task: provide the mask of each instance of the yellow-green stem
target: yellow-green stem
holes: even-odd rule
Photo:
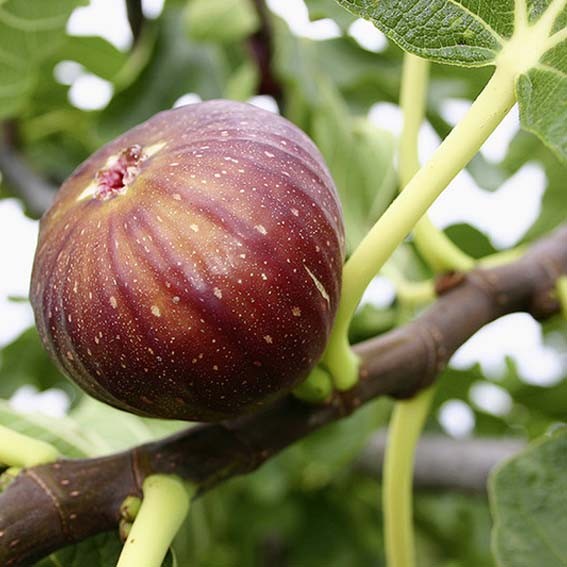
[[[400,98],[400,105],[403,115],[403,123],[399,145],[399,174],[400,188],[404,188],[419,169],[418,144],[418,134],[424,119],[426,106],[429,69],[429,61],[408,53],[405,53],[403,62]]]
[[[431,302],[435,299],[435,287],[433,279],[418,281],[410,281],[406,279],[404,275],[389,262],[384,265],[380,273],[387,278],[395,287],[398,300],[407,307],[415,308]]]
[[[417,248],[421,255],[429,265],[437,272],[455,271],[464,272],[472,270],[475,266],[476,260],[461,249],[449,239],[445,233],[434,225],[426,215],[417,224],[414,230],[414,241]]]
[[[430,387],[409,400],[396,403],[390,423],[383,469],[383,489],[385,550],[388,567],[415,567],[415,553],[412,505],[412,488],[414,456],[416,446],[434,396],[434,387]]]
[[[57,449],[51,445],[43,441],[38,440],[11,430],[3,426],[0,426],[0,463],[14,467],[20,467],[25,468],[53,462],[57,459],[59,455]]]
[[[419,169],[418,144],[418,133],[425,116],[429,67],[428,61],[407,52],[404,57],[400,98],[400,104],[403,114],[403,125],[400,138],[399,153],[399,170],[400,188],[404,188]],[[414,231],[414,241],[417,248],[428,264],[436,271],[454,270],[467,271],[474,267],[475,260],[464,252],[457,246],[440,230],[434,225],[428,217],[424,216],[416,225]]]
[[[336,387],[341,390],[350,389],[358,380],[358,362],[349,346],[347,336],[349,324],[364,290],[389,257],[459,171],[463,169],[515,103],[515,73],[504,65],[497,68],[489,81],[464,117],[442,143],[431,158],[412,178],[404,189],[369,232],[346,263],[343,272],[343,291],[336,320],[323,361],[332,374]]]
[[[567,276],[562,276],[557,279],[556,285],[556,291],[559,301],[561,308],[561,312],[564,319],[567,320]]]
[[[415,448],[433,397],[433,387],[409,401],[397,402],[391,420],[384,466],[383,498],[387,567],[415,567],[415,551],[412,506],[413,482],[413,467]],[[402,190],[419,169],[418,154],[418,134],[425,112],[429,63],[411,54],[404,54],[404,61],[401,99],[404,121],[400,146],[400,185]],[[424,216],[417,224],[414,230],[414,240],[423,257],[434,271],[440,271],[457,261],[461,262],[460,250]],[[400,284],[397,288],[399,297],[405,287]]]
[[[117,567],[160,567],[174,538],[189,511],[190,501],[195,489],[186,485],[179,477],[157,474],[146,478],[143,484],[143,496],[142,503],[130,530],[118,562]]]
[[[478,265],[483,268],[489,268],[507,264],[520,258],[525,252],[528,246],[524,245],[520,245],[513,248],[496,252],[490,255],[484,257],[478,260]]]
[[[294,396],[308,403],[322,403],[328,399],[332,392],[332,382],[329,373],[319,366],[316,366],[302,383],[295,387],[293,391]]]

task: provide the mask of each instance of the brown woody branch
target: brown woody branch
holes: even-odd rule
[[[248,47],[251,55],[257,66],[259,77],[259,83],[257,91],[259,95],[271,95],[276,101],[280,109],[283,102],[283,88],[278,78],[274,75],[272,62],[273,52],[272,24],[270,20],[269,10],[264,0],[254,0],[254,4],[257,12],[260,24],[258,29],[248,40]]]
[[[126,0],[126,6],[128,22],[133,36],[133,45],[136,45],[141,35],[143,26],[145,21],[141,0]]]
[[[30,213],[35,216],[40,216],[50,205],[54,198],[57,187],[47,181],[31,169],[16,148],[16,134],[13,122],[8,122],[0,125],[0,170],[3,180],[16,197],[21,199]]]
[[[73,460],[63,459],[56,463],[24,470],[0,496],[0,564],[6,566],[27,565],[55,550],[101,532],[116,529],[121,501],[130,494],[141,494],[140,488],[145,477],[158,472],[178,475],[200,486],[200,493],[233,476],[249,473],[286,447],[327,424],[347,416],[363,403],[381,395],[407,397],[432,382],[458,347],[479,329],[494,319],[511,312],[526,311],[538,318],[545,318],[557,313],[559,305],[553,294],[555,280],[561,274],[567,273],[567,225],[532,247],[524,257],[512,264],[487,270],[475,270],[465,277],[449,279],[443,287],[443,294],[433,306],[412,323],[354,347],[362,362],[360,383],[347,393],[337,394],[325,405],[307,405],[289,395],[259,413],[220,424],[198,426],[158,441],[103,458]]]

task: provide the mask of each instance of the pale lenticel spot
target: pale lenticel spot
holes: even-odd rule
[[[316,288],[324,299],[325,299],[328,304],[330,303],[330,298],[325,288],[322,283],[318,280],[314,273],[306,266],[304,264],[304,267],[310,277],[315,285]]]
[[[161,316],[161,312],[158,306],[154,305],[152,305],[151,308],[151,312],[155,317],[159,317]]]

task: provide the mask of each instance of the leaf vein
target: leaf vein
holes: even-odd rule
[[[67,19],[67,14],[61,14],[47,18],[26,20],[14,15],[0,7],[0,21],[6,25],[13,28],[24,32],[45,31],[53,30],[64,26]]]
[[[567,79],[567,73],[549,65],[544,63],[537,63],[534,68],[541,70],[541,71],[550,72],[556,75],[557,75],[563,79]]]
[[[447,0],[448,3],[452,4],[466,13],[475,20],[489,32],[491,33],[502,47],[508,40],[499,34],[495,29],[490,26],[490,24],[480,16],[464,6],[456,0]]]

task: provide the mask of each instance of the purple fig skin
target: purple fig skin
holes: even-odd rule
[[[217,100],[161,112],[100,149],[74,171],[61,188],[51,209],[42,218],[32,277],[30,295],[41,340],[64,373],[89,394],[113,406],[143,416],[201,421],[217,421],[251,412],[289,391],[306,377],[324,351],[339,300],[344,253],[344,231],[338,194],[320,153],[306,135],[286,119],[247,104]]]

